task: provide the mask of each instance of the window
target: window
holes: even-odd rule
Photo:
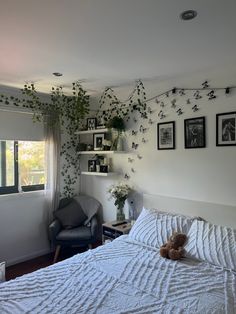
[[[7,141],[0,141],[0,194],[16,193],[22,190],[24,192],[44,189],[45,179],[45,143],[42,141]]]

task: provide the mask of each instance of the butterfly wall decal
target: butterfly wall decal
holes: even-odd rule
[[[158,113],[158,117],[161,119],[165,118],[165,115],[163,111],[162,110]]]
[[[128,158],[128,162],[131,163],[135,160],[129,157]]]
[[[143,125],[140,125],[139,131],[142,133],[145,133],[147,130],[147,128],[144,128]]]
[[[193,112],[195,112],[199,110],[199,107],[196,105],[195,104],[192,108]]]
[[[171,102],[172,105],[171,106],[172,108],[176,108],[176,101],[177,103],[176,99],[173,99]]]
[[[125,179],[127,180],[131,178],[130,177],[127,173],[125,173],[124,178]]]
[[[183,113],[182,109],[180,108],[175,112],[179,115],[182,115]]]
[[[211,100],[216,98],[216,96],[214,90],[212,90],[206,95],[208,96],[208,100]]]
[[[149,108],[147,110],[149,114],[152,114],[153,113],[153,109],[152,111],[151,107],[147,107]]]
[[[202,97],[199,92],[200,91],[196,91],[193,96],[195,96],[193,97],[197,100],[202,98]]]
[[[133,136],[137,135],[138,131],[136,131],[132,130],[132,136]]]
[[[209,84],[207,80],[206,81],[202,83],[202,86],[205,90],[205,88],[209,88]]]
[[[132,142],[132,148],[136,150],[138,148],[139,144]]]

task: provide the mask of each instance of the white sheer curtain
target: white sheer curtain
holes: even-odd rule
[[[45,127],[46,152],[46,195],[48,207],[48,215],[50,223],[53,217],[53,212],[58,208],[60,196],[60,158],[61,142],[61,138],[60,127],[57,125],[53,125],[50,122],[50,115],[47,119]]]

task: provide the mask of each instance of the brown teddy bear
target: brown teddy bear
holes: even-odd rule
[[[177,260],[183,257],[184,255],[184,251],[183,247],[187,239],[187,238],[186,234],[174,232],[167,243],[161,246],[160,250],[160,254],[162,257],[174,260]]]

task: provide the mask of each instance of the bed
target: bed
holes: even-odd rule
[[[225,313],[230,314],[236,313],[236,281],[235,262],[235,231],[231,228],[223,228],[214,227],[209,229],[208,223],[180,215],[175,215],[149,210],[143,210],[130,234],[118,238],[112,242],[81,254],[64,261],[0,285],[0,313],[52,313],[160,313]],[[179,261],[173,261],[159,257],[159,243],[169,237],[168,230],[177,229],[188,233],[190,240],[187,244],[188,253],[186,258]],[[208,247],[207,251],[211,250],[211,254],[206,254],[203,249],[196,251],[196,243],[204,249],[204,245],[197,243],[195,233],[197,229],[198,239],[206,241],[205,233],[210,234],[210,242],[214,249]],[[227,257],[221,258],[226,253],[219,248],[220,241],[225,242]],[[226,242],[226,232],[230,231],[230,235]],[[166,228],[159,229],[160,225]]]

